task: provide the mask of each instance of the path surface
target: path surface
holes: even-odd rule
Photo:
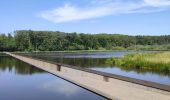
[[[82,87],[92,91],[94,92],[110,99],[117,100],[170,100],[170,92],[165,91],[137,84],[116,79],[112,78],[110,78],[108,79],[100,75],[93,73],[86,72],[81,70],[78,70],[71,68],[63,66],[60,66],[52,63],[46,62],[39,60],[26,57],[13,54],[9,53],[5,53],[13,57],[23,61],[34,66],[49,72],[62,78],[69,81],[74,83]]]

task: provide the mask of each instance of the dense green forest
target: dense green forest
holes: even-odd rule
[[[49,31],[40,31],[24,30],[14,31],[14,37],[10,34],[6,35],[4,34],[0,34],[0,51],[52,51],[73,50],[170,50],[170,35],[158,36],[132,36],[116,34],[94,34],[74,33],[68,33],[56,31],[57,32]]]

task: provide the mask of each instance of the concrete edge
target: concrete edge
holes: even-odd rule
[[[57,65],[64,66],[69,68],[73,68],[74,69],[83,71],[99,75],[110,78],[112,78],[124,81],[133,83],[141,85],[148,87],[156,88],[157,89],[170,92],[170,86],[168,85],[161,84],[153,82],[151,82],[143,80],[132,78],[124,76],[114,74],[103,72],[98,71],[90,69],[86,69],[79,66],[68,65],[66,64],[58,63],[51,61],[49,61],[37,58],[30,57],[22,55],[21,55],[18,53],[14,53],[14,54],[26,57],[37,60],[46,62],[51,63]]]

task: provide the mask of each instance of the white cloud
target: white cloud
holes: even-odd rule
[[[91,0],[90,5],[86,6],[87,7],[74,6],[67,4],[66,3],[63,7],[59,7],[57,8],[52,10],[44,11],[40,14],[41,17],[45,19],[55,23],[59,23],[75,21],[79,20],[92,19],[105,16],[112,15],[120,14],[135,13],[145,13],[159,11],[166,8],[167,9],[170,5],[170,0],[132,0]]]
[[[163,7],[161,6],[167,7],[165,6],[170,6],[170,0],[144,0],[146,4],[157,7]]]
[[[52,80],[54,81],[50,81],[46,83],[45,83],[41,86],[39,87],[42,89],[43,89],[54,92],[62,94],[66,96],[66,97],[70,97],[76,94],[78,94],[80,89],[76,86],[75,86],[72,84],[64,81],[58,80]]]
[[[56,23],[63,22],[65,22],[77,20],[87,19],[94,18],[107,15],[111,14],[111,10],[110,9],[106,7],[102,7],[91,9],[87,10],[89,9],[80,9],[73,6],[71,6],[67,4],[63,7],[61,7],[50,11],[46,11],[41,14],[41,17],[50,21],[52,21]]]

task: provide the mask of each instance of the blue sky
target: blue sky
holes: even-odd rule
[[[27,29],[38,30],[48,30],[57,31],[87,33],[116,33],[132,35],[161,35],[170,34],[170,0],[0,0],[0,33],[5,33],[12,32],[15,30]]]

